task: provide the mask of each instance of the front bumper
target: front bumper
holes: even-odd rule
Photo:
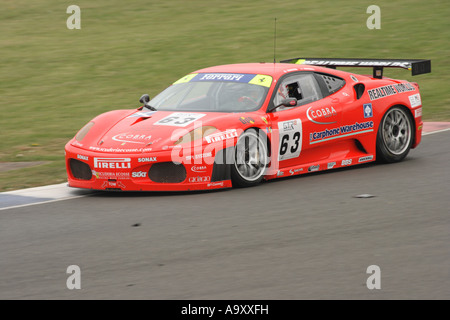
[[[219,189],[233,187],[228,172],[222,165],[215,164],[215,152],[190,154],[184,153],[178,155],[175,163],[172,150],[131,154],[94,152],[75,147],[69,142],[65,148],[66,167],[68,178],[68,183],[70,187],[99,190],[132,191],[185,191]]]

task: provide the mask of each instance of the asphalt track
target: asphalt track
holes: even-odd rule
[[[12,203],[0,210],[0,299],[221,299],[450,299],[450,130],[423,136],[422,144],[410,153],[405,161],[395,164],[370,164],[272,181],[253,188],[198,193],[117,193],[72,191],[74,198],[61,201],[44,198],[21,204],[21,196],[16,194],[1,198]],[[78,265],[81,269],[81,290],[69,290],[66,286],[68,265]],[[367,267],[375,264],[381,269],[381,289],[369,290],[366,285]],[[355,198],[362,194],[371,194],[372,198]]]

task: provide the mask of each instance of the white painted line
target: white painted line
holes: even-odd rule
[[[450,128],[445,128],[447,129],[443,129],[435,131],[424,133],[422,133],[422,136],[424,136],[437,133],[448,131],[450,131]]]
[[[8,207],[0,208],[0,211],[5,210],[11,209],[24,207],[36,205],[49,203],[67,200],[73,199],[90,196],[91,195],[86,194],[86,195],[73,196],[73,197],[66,198],[62,198],[50,200],[43,201],[39,202],[35,202],[26,204],[9,206]]]
[[[23,189],[5,192],[0,193],[1,194],[25,196],[31,197],[42,198],[51,198],[55,199],[68,197],[75,196],[86,193],[90,193],[91,191],[87,189],[80,189],[68,187],[67,182],[64,183],[44,186]]]
[[[58,184],[38,187],[24,189],[5,192],[0,193],[0,196],[10,196],[21,197],[29,203],[20,204],[3,207],[0,207],[0,211],[8,209],[23,207],[41,204],[78,198],[88,196],[94,194],[95,192],[91,190],[85,189],[80,189],[72,188],[68,187],[67,183]]]

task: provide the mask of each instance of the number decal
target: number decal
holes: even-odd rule
[[[189,113],[172,113],[172,114],[154,123],[156,124],[153,125],[162,125],[173,126],[184,127],[193,122],[205,116],[207,114]]]
[[[287,134],[283,136],[281,140],[280,155],[284,155],[286,152],[288,148],[288,144],[287,142],[289,139],[289,135]]]
[[[294,139],[294,146],[291,147],[291,153],[295,153],[297,150],[299,146],[299,140],[301,136],[300,132],[295,132],[293,137]]]
[[[300,155],[302,143],[302,124],[300,118],[291,120],[280,122],[278,124],[280,139],[279,160],[285,160],[297,157]]]

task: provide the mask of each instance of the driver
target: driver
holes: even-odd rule
[[[260,101],[263,95],[261,93],[261,89],[259,86],[250,84],[248,88],[246,88],[245,93],[242,94],[238,100],[240,102],[244,103],[249,106],[252,107],[256,106],[260,104]]]

